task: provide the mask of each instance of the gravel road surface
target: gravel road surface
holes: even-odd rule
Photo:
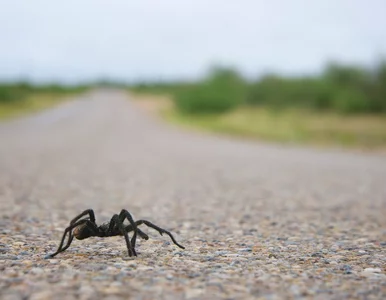
[[[386,156],[268,145],[186,132],[165,124],[139,108],[123,92],[112,90],[97,90],[53,109],[22,119],[0,124],[0,299],[256,299],[380,299],[386,297]],[[56,250],[63,232],[73,217],[89,207],[94,209],[98,223],[103,223],[124,208],[131,212],[135,219],[146,219],[172,232],[186,250],[176,247],[167,236],[161,236],[152,229],[140,226],[150,236],[149,240],[137,240],[138,257],[129,259],[123,237],[93,238],[74,242],[69,249],[52,259],[43,258]]]

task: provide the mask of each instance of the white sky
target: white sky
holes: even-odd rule
[[[329,60],[365,64],[373,63],[386,54],[386,0],[264,0],[136,0],[68,0],[64,1],[44,0],[0,0],[0,79],[25,78],[41,81],[52,80],[67,81],[90,80],[103,77],[126,80],[139,79],[170,79],[195,77],[206,71],[213,63],[223,63],[235,66],[246,75],[256,75],[269,71],[289,73],[303,73],[318,72]]]

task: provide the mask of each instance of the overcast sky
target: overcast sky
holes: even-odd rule
[[[166,79],[198,77],[212,64],[221,63],[235,66],[245,74],[256,75],[269,71],[288,73],[303,73],[318,72],[329,60],[365,64],[373,63],[386,53],[386,1],[382,0],[264,0],[136,0],[68,0],[64,1],[44,0],[0,0],[0,80],[22,77],[40,81],[53,80],[74,82],[104,77],[126,80],[141,79]]]

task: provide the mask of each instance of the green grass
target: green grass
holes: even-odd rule
[[[56,106],[64,101],[68,95],[65,94],[47,93],[46,92],[42,93],[36,92],[28,96],[24,99],[20,101],[5,102],[0,102],[0,120],[6,120],[26,115],[27,114],[39,111]]]
[[[235,110],[222,114],[205,114],[195,115],[183,114],[179,112],[174,108],[163,110],[162,115],[170,122],[187,127],[211,132],[240,137],[285,143],[304,144],[309,144],[323,146],[337,146],[373,149],[380,148],[386,149],[386,115],[341,115],[336,113],[326,112],[316,112],[311,110],[297,109],[290,109],[274,110],[267,108],[252,108],[243,106]]]

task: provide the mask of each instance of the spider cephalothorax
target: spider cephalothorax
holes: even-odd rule
[[[47,258],[51,258],[64,251],[69,247],[74,238],[80,240],[95,236],[98,237],[124,236],[125,238],[129,256],[137,256],[135,248],[136,239],[137,235],[146,240],[149,239],[148,235],[141,231],[138,227],[139,225],[144,224],[158,231],[161,235],[165,233],[171,238],[174,244],[183,249],[185,249],[182,245],[178,244],[171,233],[145,220],[134,221],[131,215],[127,210],[123,209],[119,215],[115,214],[110,221],[99,226],[95,222],[95,215],[92,209],[88,209],[83,212],[72,220],[69,225],[65,230],[59,246],[56,252],[45,257]],[[128,233],[132,231],[134,232],[130,241]],[[124,225],[125,218],[129,221],[130,225]],[[67,234],[69,234],[66,245],[63,246]],[[86,219],[82,217],[89,215]]]

